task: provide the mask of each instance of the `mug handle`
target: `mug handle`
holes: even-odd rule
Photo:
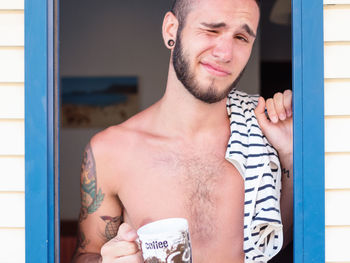
[[[142,244],[141,246],[142,243],[140,239],[138,237],[135,241],[138,247],[138,249],[142,251]]]

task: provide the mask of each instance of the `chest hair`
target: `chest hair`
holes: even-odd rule
[[[183,190],[185,208],[188,213],[191,220],[190,224],[191,228],[191,236],[196,239],[203,241],[210,240],[216,231],[215,226],[217,225],[216,221],[217,203],[218,185],[222,176],[222,169],[221,162],[216,158],[193,157],[180,160],[181,174],[181,187]]]

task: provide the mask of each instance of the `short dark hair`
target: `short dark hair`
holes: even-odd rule
[[[177,18],[179,22],[179,29],[181,32],[181,30],[184,26],[185,25],[187,16],[191,10],[193,0],[174,0],[173,3],[171,10],[171,11]],[[260,9],[260,4],[261,0],[255,0]]]
[[[192,0],[174,0],[171,10],[171,11],[177,18],[179,22],[179,31],[181,31],[181,30],[184,26],[185,25],[187,16],[191,10],[192,4]]]

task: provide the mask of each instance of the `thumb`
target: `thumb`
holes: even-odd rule
[[[269,120],[267,118],[265,111],[265,104],[266,106],[265,99],[263,97],[259,97],[258,104],[254,111],[259,124],[261,128],[265,127],[269,124]]]
[[[127,241],[131,242],[135,241],[138,237],[137,233],[129,224],[125,223],[121,224],[123,225],[120,225],[116,239],[119,241]]]

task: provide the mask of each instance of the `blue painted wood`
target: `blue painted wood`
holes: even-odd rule
[[[294,262],[300,263],[319,262],[325,262],[325,239],[324,164],[324,71],[323,12],[323,0],[293,0],[292,6],[293,22],[293,69],[294,111]]]
[[[47,97],[48,112],[47,116],[48,122],[47,130],[48,142],[48,150],[47,154],[48,162],[48,169],[47,173],[48,181],[48,200],[47,200],[49,208],[48,211],[48,237],[49,243],[48,250],[48,262],[55,263],[55,226],[56,222],[55,213],[55,147],[55,111],[58,110],[55,106],[55,93],[54,89],[55,73],[55,66],[54,64],[55,60],[54,55],[55,51],[54,38],[54,0],[48,0],[47,3],[47,66],[48,70]]]
[[[299,263],[303,262],[304,241],[303,236],[304,235],[303,230],[303,175],[302,166],[303,168],[302,141],[303,136],[302,129],[303,104],[302,95],[302,72],[302,37],[301,32],[302,32],[301,9],[301,0],[292,0],[292,22],[293,56],[292,60],[293,66],[293,111],[294,109],[293,118],[293,126],[294,130],[293,135],[293,143],[294,141],[293,149],[294,153],[293,160],[293,166],[294,188],[293,190],[294,198],[294,262]]]
[[[53,198],[54,194],[53,175],[53,144],[52,113],[53,113],[52,104],[53,82],[52,84],[53,68],[52,54],[50,52],[51,47],[50,34],[52,34],[52,28],[49,22],[53,17],[51,8],[53,0],[32,0],[30,1],[25,1],[25,168],[25,203],[26,263],[41,263],[54,262],[54,236],[53,232],[54,212],[54,205]]]
[[[53,63],[55,67],[53,71],[55,75],[52,76],[53,84],[53,92],[54,90],[52,106],[53,112],[52,114],[54,125],[52,125],[55,143],[53,151],[55,158],[53,161],[55,174],[53,174],[54,180],[53,182],[55,190],[54,201],[55,205],[54,212],[55,219],[54,230],[52,234],[54,233],[55,244],[54,251],[51,252],[54,257],[54,262],[58,263],[62,261],[60,261],[60,198],[60,176],[59,162],[60,164],[59,155],[59,141],[60,135],[59,131],[60,117],[60,94],[59,75],[60,77],[59,68],[59,24],[59,16],[60,18],[59,9],[59,0],[52,0],[53,6],[48,10],[54,16],[48,20],[52,21],[50,28],[49,29],[53,33],[49,35],[52,36],[51,43],[53,43],[49,45],[52,49],[50,53],[52,57],[50,64]]]

